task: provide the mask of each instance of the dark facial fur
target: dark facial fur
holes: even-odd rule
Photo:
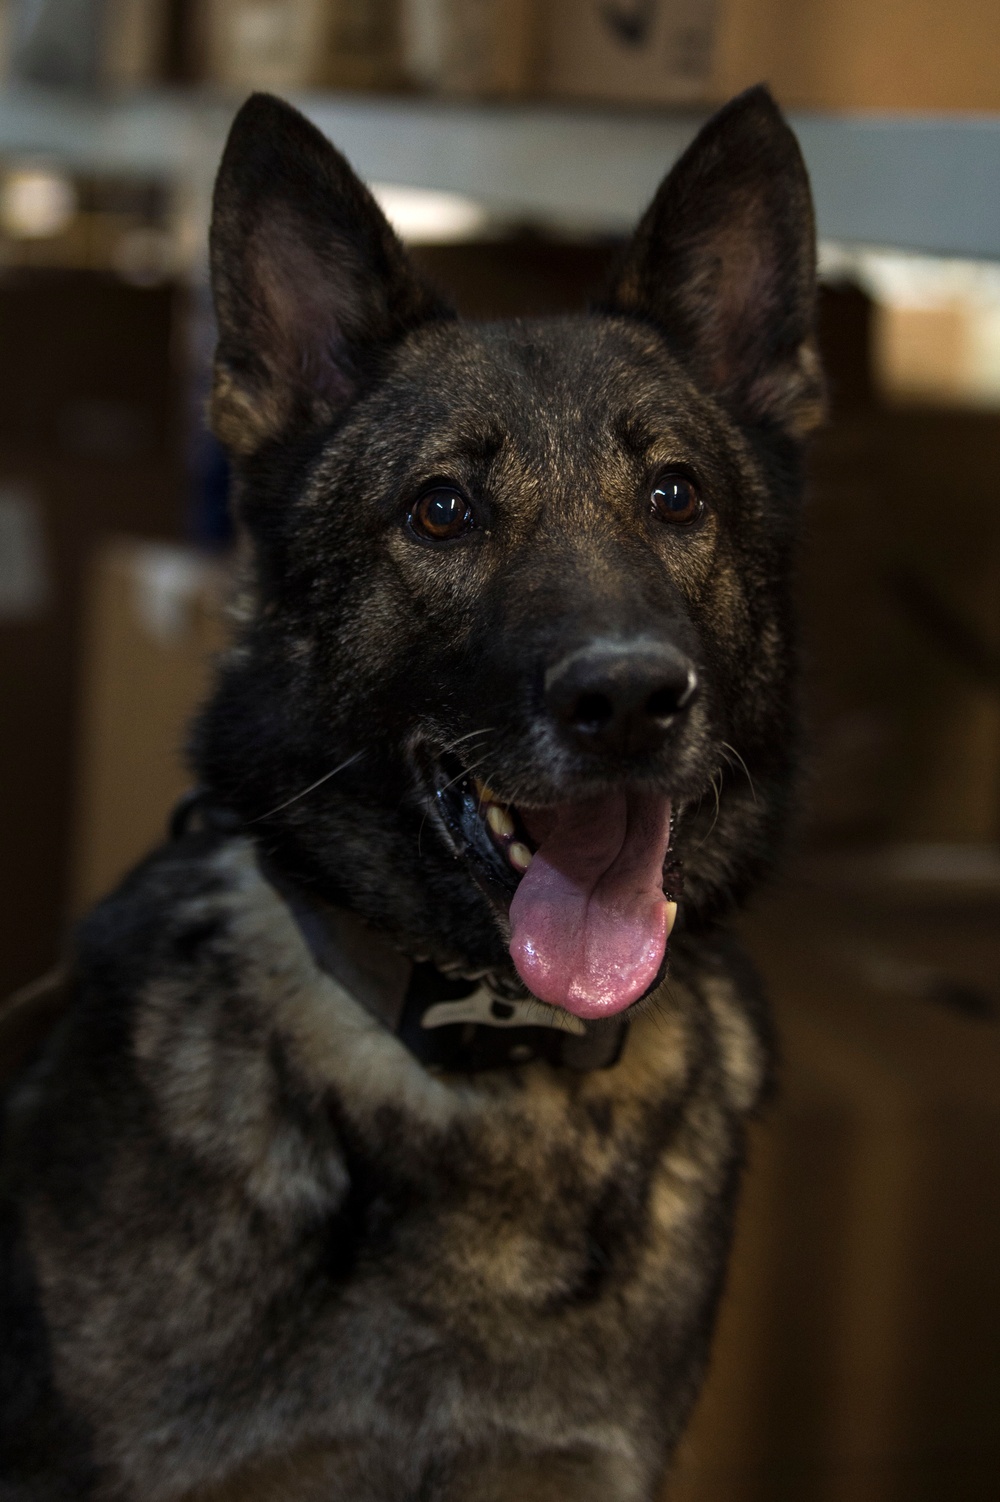
[[[204,784],[245,818],[279,864],[394,933],[404,947],[481,966],[505,964],[504,921],[457,860],[419,773],[420,747],[450,748],[510,804],[542,804],[585,796],[617,780],[651,784],[674,798],[677,850],[688,873],[682,921],[695,930],[742,892],[772,854],[784,814],[795,746],[788,579],[796,535],[801,441],[819,413],[820,393],[812,336],[814,276],[809,195],[797,146],[765,92],[754,91],[720,114],[666,181],[594,314],[487,326],[459,323],[417,279],[378,211],[337,153],[286,107],[262,98],[250,102],[235,125],[220,175],[212,246],[221,331],[214,421],[238,456],[240,513],[249,541],[246,619],[196,738],[196,762]],[[576,649],[606,637],[667,643],[696,667],[700,693],[652,752],[600,757],[565,741],[542,700],[546,671]],[[458,486],[474,507],[477,529],[446,544],[426,545],[406,524],[412,504],[434,482]],[[680,467],[696,479],[705,509],[696,526],[673,527],[650,514],[650,492],[664,467]]]

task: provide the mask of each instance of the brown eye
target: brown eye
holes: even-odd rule
[[[421,495],[407,517],[409,527],[417,536],[434,541],[447,541],[458,537],[474,528],[475,519],[468,501],[459,491],[449,487],[435,487]]]
[[[669,472],[661,477],[652,491],[651,502],[653,513],[659,520],[674,524],[687,525],[700,518],[704,508],[695,483],[681,472]]]

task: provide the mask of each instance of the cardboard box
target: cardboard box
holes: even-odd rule
[[[380,89],[396,87],[402,80],[400,25],[400,0],[325,0],[328,22],[327,45],[322,82],[333,87]]]
[[[288,90],[320,82],[326,41],[326,8],[321,0],[210,0],[204,16],[205,73],[211,81],[232,89]]]
[[[222,645],[221,603],[225,592],[226,572],[212,559],[181,545],[120,539],[105,546],[97,556],[90,576],[86,611],[71,891],[72,907],[79,912],[110,889],[132,865],[164,837],[169,812],[191,784],[183,753],[188,723],[207,691],[212,654]]]
[[[41,84],[91,88],[104,86],[133,87],[152,84],[163,77],[167,51],[171,0],[93,0],[89,3],[61,4],[56,0],[37,0],[29,5],[8,0],[0,5],[0,72]]]
[[[1000,108],[1000,7],[992,0],[959,0],[947,7],[927,0],[700,0],[551,0],[540,8],[545,24],[543,83],[546,91],[558,96],[646,104],[716,103],[759,81],[767,81],[785,107],[846,109],[993,110]]]
[[[177,535],[182,523],[186,490],[179,422],[177,339],[178,294],[172,287],[138,288],[90,272],[11,271],[0,286],[0,489],[3,493],[0,631],[0,786],[5,792],[0,868],[0,996],[51,968],[60,951],[65,919],[81,641],[81,595],[93,551],[107,534],[158,537]]]
[[[923,1496],[968,1502],[998,1494],[1000,1459],[994,1437],[1000,1349],[1000,1287],[994,1271],[1000,1251],[1000,1040],[995,1027],[908,993],[905,980],[925,966],[996,993],[1000,958],[999,892],[951,906],[940,884],[929,884],[920,901],[885,888],[852,896],[804,870],[751,914],[742,927],[774,1003],[782,1056],[780,1092],[754,1125],[734,1251],[706,1382],[662,1502],[760,1502],[780,1498],[842,1502],[894,1502]]]
[[[284,92],[320,86],[372,88],[391,87],[400,80],[400,52],[398,15],[395,0],[210,0],[204,15],[205,72],[210,80],[233,90],[263,89]]]
[[[874,406],[826,429],[813,449],[807,531],[798,580],[806,643],[809,750],[806,808],[813,837],[831,843],[856,840],[990,842],[1000,838],[1000,695],[983,668],[1000,635],[997,605],[1000,576],[1000,522],[993,496],[1000,419],[994,414],[926,407]],[[952,528],[941,525],[944,512],[962,520]]]
[[[874,369],[879,392],[893,404],[935,404],[943,406],[1000,410],[1000,302],[987,306],[974,299],[957,297],[937,302],[884,301],[877,304],[874,325]]]
[[[153,84],[162,78],[165,69],[168,31],[168,0],[105,0],[103,29],[104,33],[102,80],[114,86],[135,87]]]
[[[714,0],[648,0],[644,3],[608,3],[604,0],[554,0],[541,8],[545,26],[543,76],[545,92],[560,96],[644,103],[697,103],[713,95],[723,7]]]
[[[736,0],[720,59],[720,80],[741,84],[755,81],[746,66],[748,60],[757,67],[757,76],[768,78],[785,106],[823,109],[1000,110],[1000,7],[992,0],[955,0],[946,6],[938,0],[763,0],[763,14],[747,0]]]
[[[403,0],[402,25],[404,65],[408,81],[432,91],[463,96],[514,96],[530,91],[537,81],[541,13],[533,0]]]

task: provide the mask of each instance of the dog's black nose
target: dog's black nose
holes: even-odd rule
[[[544,687],[547,708],[566,735],[579,745],[606,752],[630,754],[657,749],[677,715],[691,706],[698,689],[696,670],[687,658],[674,646],[642,639],[635,641],[595,641],[568,654],[547,670]]]

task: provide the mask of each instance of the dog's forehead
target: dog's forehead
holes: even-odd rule
[[[662,336],[636,320],[583,316],[476,324],[443,324],[412,339],[397,365],[396,380],[407,386],[414,416],[420,415],[419,430],[432,442],[454,434],[470,440],[477,432],[541,457],[573,445],[578,451],[599,450],[625,431],[668,433],[674,425],[688,422],[702,403]]]

